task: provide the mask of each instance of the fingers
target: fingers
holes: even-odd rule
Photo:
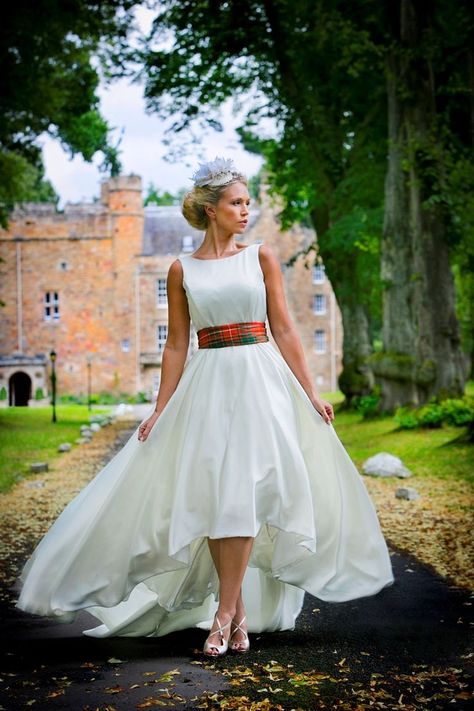
[[[138,437],[139,441],[145,441],[147,438],[151,428],[148,427],[148,425],[141,425],[139,429]]]

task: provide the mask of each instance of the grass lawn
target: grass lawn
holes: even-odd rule
[[[474,476],[473,446],[465,440],[466,428],[444,426],[438,429],[400,430],[392,415],[364,421],[358,413],[341,411],[337,408],[343,400],[342,393],[326,393],[321,396],[333,404],[335,412],[334,428],[349,454],[359,469],[367,458],[378,452],[388,452],[399,457],[414,474],[423,477],[450,478],[464,480],[473,484]],[[467,391],[473,391],[471,382]]]
[[[54,457],[65,456],[57,451],[58,445],[64,442],[69,442],[75,447],[74,442],[80,435],[79,429],[81,424],[89,424],[89,414],[110,413],[110,407],[93,408],[90,413],[86,405],[60,405],[56,407],[57,423],[52,423],[52,407],[11,407],[0,409],[0,450],[2,454],[2,466],[0,472],[0,492],[6,492],[20,477],[29,475],[29,464],[38,461],[50,461]]]

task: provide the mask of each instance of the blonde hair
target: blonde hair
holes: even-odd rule
[[[222,185],[214,186],[211,185],[197,186],[185,194],[183,200],[181,208],[182,213],[188,223],[193,227],[200,230],[206,230],[209,224],[209,218],[205,210],[205,204],[217,205],[225,190],[233,183],[240,182],[247,186],[247,179],[244,175],[239,173],[230,181]]]

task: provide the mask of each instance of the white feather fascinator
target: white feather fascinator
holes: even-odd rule
[[[213,161],[200,164],[198,170],[193,174],[192,178],[195,187],[200,187],[205,185],[214,186],[223,185],[239,175],[239,172],[231,159],[225,159],[217,156]]]

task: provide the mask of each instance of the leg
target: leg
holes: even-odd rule
[[[208,539],[209,548],[218,574],[220,586],[219,599],[219,604],[217,612],[221,625],[225,625],[237,615],[241,615],[237,621],[240,622],[244,614],[241,593],[241,585],[245,572],[253,543],[253,537],[233,537],[218,539]],[[217,624],[215,620],[210,633],[212,643],[215,638],[216,644],[220,642],[218,634],[212,637],[212,630],[217,630]],[[230,634],[230,624],[224,633],[227,640]],[[233,641],[239,641],[239,630],[234,636]]]

